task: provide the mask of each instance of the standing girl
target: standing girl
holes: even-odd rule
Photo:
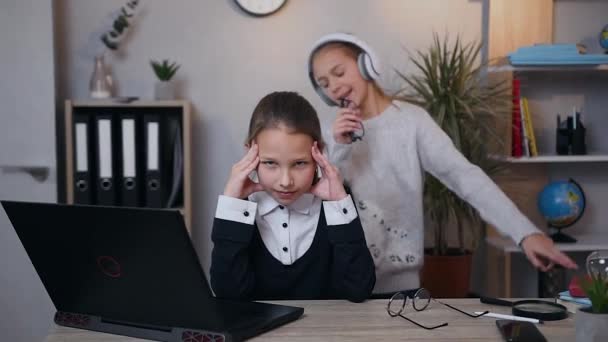
[[[351,196],[347,194],[338,171],[322,154],[323,144],[317,113],[307,100],[294,92],[276,92],[268,95],[260,101],[253,112],[246,141],[248,152],[233,168],[223,194],[219,198],[212,233],[213,247],[211,271],[211,284],[218,297],[252,299],[313,299],[342,298],[359,303],[369,297],[375,282],[374,264],[367,246],[361,224]],[[251,181],[250,174],[256,171],[259,182]]]
[[[324,101],[331,106],[342,106],[337,112],[328,146],[330,160],[337,165],[356,198],[367,241],[376,265],[377,280],[374,293],[385,294],[420,287],[419,272],[423,263],[424,232],[423,189],[425,171],[430,173],[479,211],[482,218],[510,237],[521,247],[532,264],[545,272],[556,263],[568,268],[576,268],[576,264],[554,246],[553,241],[536,228],[480,168],[472,164],[456,149],[451,140],[424,109],[408,103],[392,99],[374,82],[380,75],[379,60],[367,44],[351,34],[335,33],[323,37],[314,44],[309,56],[309,76],[314,88]]]

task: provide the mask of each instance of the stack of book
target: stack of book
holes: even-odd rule
[[[591,306],[591,302],[589,298],[585,297],[575,297],[570,294],[570,291],[564,291],[559,293],[557,300],[556,299],[557,303],[564,305],[568,310],[569,312],[574,313],[580,308]]]
[[[538,156],[538,150],[532,122],[532,117],[530,112],[527,98],[521,96],[520,89],[520,81],[514,77],[512,87],[512,143],[512,157],[531,157]]]

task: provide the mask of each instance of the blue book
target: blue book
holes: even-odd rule
[[[591,302],[589,298],[585,297],[573,297],[571,296],[569,291],[564,291],[559,293],[559,299],[566,301],[574,302],[583,305],[590,306]]]
[[[589,65],[608,64],[608,55],[604,54],[589,54],[581,53],[576,44],[541,44],[537,45],[521,47],[508,55],[511,65]]]

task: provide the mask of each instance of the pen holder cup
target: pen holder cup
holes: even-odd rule
[[[556,153],[559,155],[583,155],[587,154],[586,148],[585,137],[585,128],[581,125],[575,129],[561,128],[556,129]]]
[[[583,155],[587,154],[586,148],[585,137],[585,128],[580,124],[577,128],[572,130],[571,141],[571,154],[576,155]]]
[[[559,155],[568,155],[570,151],[570,130],[566,129],[565,129],[560,128],[556,129],[556,153]]]

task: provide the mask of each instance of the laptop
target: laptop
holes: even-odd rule
[[[304,312],[303,308],[255,302],[223,300],[214,297],[188,234],[181,214],[175,210],[0,201],[57,310],[54,319],[57,325],[162,341],[196,342],[201,341],[237,341],[249,338],[299,318]]]

